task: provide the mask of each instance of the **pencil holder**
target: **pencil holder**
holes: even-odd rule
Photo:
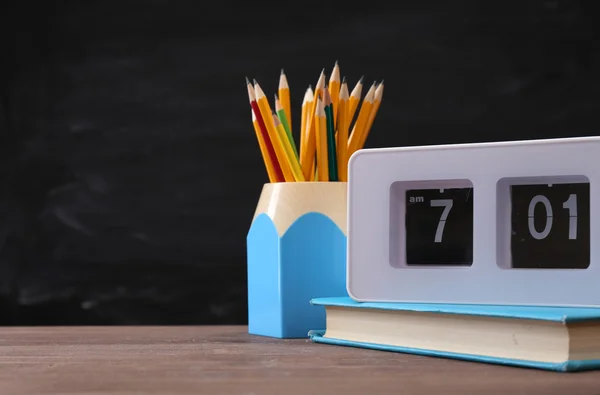
[[[310,304],[310,299],[319,297],[347,296],[346,285],[346,234],[347,182],[292,182],[265,184],[263,188],[247,238],[248,324],[250,334],[281,338],[306,338],[310,329],[325,328],[325,314],[323,309]]]

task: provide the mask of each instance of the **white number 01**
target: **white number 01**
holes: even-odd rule
[[[446,221],[450,211],[453,205],[453,199],[434,199],[430,201],[430,207],[444,207],[444,209],[439,220],[435,235],[434,242],[439,243],[442,241],[443,232]]]
[[[536,195],[531,199],[528,209],[528,225],[531,236],[538,240],[546,238],[551,231],[553,220],[553,211],[550,202],[547,197],[540,195]],[[575,194],[570,194],[569,198],[563,203],[563,208],[564,208],[569,210],[569,239],[577,239],[577,198]],[[544,205],[546,213],[546,222],[544,228],[541,232],[538,232],[534,224],[534,212],[535,208],[538,203],[542,203]]]

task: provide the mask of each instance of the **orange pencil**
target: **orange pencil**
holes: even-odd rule
[[[320,97],[317,97],[316,102],[317,104],[314,118],[316,134],[316,147],[317,163],[318,181],[329,181],[328,160],[328,153],[327,128],[326,115],[324,109],[324,104]]]
[[[264,145],[266,153],[264,157],[265,165],[273,170],[269,173],[273,175],[273,182],[281,182],[285,181],[285,178],[277,157],[272,141],[269,135],[257,102],[254,88],[248,79],[246,78],[249,99],[253,114],[256,120],[260,134],[256,134],[259,141],[259,146]]]
[[[348,143],[348,138],[349,122],[348,118],[349,104],[349,97],[347,85],[344,80],[341,86],[338,107],[338,137],[337,146],[338,176],[340,181],[345,182],[347,181],[348,149],[347,145]]]
[[[367,122],[363,131],[361,134],[361,138],[358,144],[358,149],[362,149],[370,132],[382,100],[384,85],[382,80],[375,90],[374,94],[373,105],[370,112]]]
[[[292,115],[291,110],[290,91],[289,86],[286,75],[283,69],[281,71],[278,90],[279,98],[288,122],[289,129],[289,133],[292,134]]]
[[[334,131],[337,126],[337,115],[338,111],[337,110],[339,98],[340,90],[340,70],[338,62],[336,61],[330,77],[329,82],[328,88],[331,99],[333,111],[334,121]]]
[[[350,122],[352,122],[357,108],[361,98],[363,83],[363,77],[361,77],[353,89],[350,94],[349,103],[348,117]]]
[[[273,112],[263,91],[258,82],[254,81],[254,87],[256,95],[256,100],[270,138],[273,143],[274,150],[281,168],[286,182],[292,182],[296,180],[291,169],[291,165],[285,153],[283,144],[274,124],[272,116]]]
[[[373,99],[375,87],[375,82],[368,91],[361,105],[360,111],[351,133],[348,143],[348,156],[350,157],[358,148],[365,128],[370,114],[373,103]]]
[[[301,111],[300,141],[300,151],[299,155],[301,159],[306,149],[307,141],[306,131],[308,120],[308,113],[312,107],[313,99],[313,93],[310,84],[305,93],[302,104]]]
[[[317,100],[313,100],[313,105],[309,113],[309,119],[307,124],[306,137],[306,149],[300,159],[301,165],[305,179],[310,179],[310,173],[314,159],[316,147],[315,132],[315,124],[314,120]],[[314,96],[317,97],[321,94],[325,83],[325,75],[323,69],[314,90]]]

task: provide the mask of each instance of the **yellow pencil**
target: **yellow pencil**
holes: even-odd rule
[[[291,169],[291,166],[284,149],[282,141],[275,127],[272,116],[272,111],[264,92],[256,80],[255,79],[254,84],[256,97],[256,101],[275,151],[278,161],[281,167],[286,182],[293,182],[295,178]]]
[[[302,104],[301,111],[300,141],[300,158],[302,158],[303,154],[306,149],[306,145],[307,141],[306,131],[308,119],[308,113],[311,107],[312,109],[313,98],[313,94],[311,85],[310,84],[305,93]]]
[[[285,113],[288,122],[289,128],[289,133],[292,134],[292,115],[291,110],[290,91],[289,86],[286,75],[282,68],[280,76],[278,91],[278,95]]]
[[[338,134],[337,149],[338,175],[339,181],[346,182],[347,180],[348,150],[347,143],[348,145],[348,137],[349,121],[347,116],[349,107],[349,97],[347,85],[344,81],[341,86],[338,105]]]
[[[317,165],[318,181],[329,181],[328,162],[327,125],[323,102],[320,97],[317,97],[316,102],[316,109],[314,118],[315,124]]]
[[[287,133],[282,123],[279,119],[276,113],[273,113],[273,122],[283,144],[284,150],[290,163],[291,169],[294,175],[295,181],[300,182],[305,181],[298,161],[294,153],[291,145],[287,137]]]
[[[269,155],[266,146],[265,142],[261,133],[259,125],[255,114],[253,110],[251,110],[252,116],[252,121],[257,138],[259,146],[263,159],[269,179],[271,183],[277,182],[277,180],[273,166],[273,165],[270,161]]]
[[[349,100],[349,104],[348,117],[350,123],[354,117],[355,113],[361,98],[363,83],[363,77],[361,77],[351,92]]]
[[[358,144],[357,149],[362,149],[370,132],[382,100],[384,85],[382,80],[375,90],[374,94],[373,105],[370,112],[367,122],[364,129],[361,134],[361,138]]]
[[[329,82],[328,88],[330,95],[332,103],[333,112],[334,120],[334,131],[337,126],[337,112],[338,114],[337,108],[339,99],[340,89],[340,70],[338,62],[336,61],[330,77]]]
[[[314,120],[317,100],[313,100],[313,105],[309,112],[306,134],[306,148],[303,155],[301,156],[300,161],[305,179],[310,179],[310,172],[314,158],[316,148],[315,129],[315,124]],[[314,96],[317,97],[322,94],[322,90],[325,84],[325,75],[323,69],[314,90]]]
[[[375,83],[373,83],[364,98],[356,121],[354,124],[348,143],[348,156],[350,157],[357,150],[367,123],[373,103],[373,99],[375,87]]]

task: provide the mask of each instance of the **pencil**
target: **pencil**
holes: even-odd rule
[[[281,71],[279,82],[278,92],[282,107],[284,110],[287,119],[289,130],[287,127],[286,130],[291,136],[292,132],[292,118],[290,96],[290,91],[289,86],[286,75],[283,69]]]
[[[312,108],[313,94],[311,85],[310,84],[305,93],[302,104],[301,111],[300,141],[300,157],[303,157],[303,154],[306,149],[306,142],[307,138],[306,135],[306,131],[308,119],[308,113],[310,108]]]
[[[338,131],[337,144],[338,176],[340,181],[345,182],[347,181],[348,149],[347,150],[348,137],[349,122],[348,118],[349,98],[347,84],[344,80],[341,85],[338,106]]]
[[[264,145],[263,159],[267,168],[268,174],[274,178],[271,182],[283,182],[285,179],[283,172],[277,158],[273,145],[256,100],[255,92],[253,87],[249,80],[246,78],[249,99],[252,110],[252,112],[258,126],[257,136],[261,150]]]
[[[339,97],[340,83],[341,85],[340,78],[340,70],[339,66],[338,61],[336,61],[329,80],[329,85],[328,87],[331,98],[334,120],[333,118],[334,126],[334,130],[337,125],[337,109]]]
[[[252,82],[246,77],[249,99],[252,112],[252,123],[265,167],[270,182],[348,182],[348,159],[358,150],[363,148],[371,132],[382,101],[384,87],[383,80],[379,83],[374,82],[363,97],[364,76],[361,77],[351,91],[345,76],[341,78],[339,62],[336,60],[328,80],[323,68],[315,85],[308,85],[297,116],[297,135],[294,139],[290,98],[290,88],[285,71],[281,69],[278,86],[272,104],[267,98],[264,91],[255,78]]]
[[[306,137],[306,149],[303,156],[301,156],[300,161],[305,179],[310,179],[310,173],[315,154],[316,146],[315,132],[316,126],[314,121],[316,108],[317,100],[313,100],[313,105],[308,115],[309,119],[307,124]],[[323,69],[315,87],[314,96],[317,97],[322,94],[322,90],[325,83],[325,75]],[[320,169],[318,173],[321,173]]]
[[[275,128],[272,116],[272,111],[265,95],[262,89],[256,80],[254,82],[254,87],[256,96],[256,100],[270,138],[273,143],[275,154],[280,165],[286,182],[293,182],[294,178],[289,161],[285,153],[282,142]]]
[[[268,176],[270,183],[277,182],[277,177],[275,173],[274,174],[274,169],[270,161],[269,155],[267,151],[266,145],[261,133],[260,127],[256,118],[255,113],[251,109],[252,121],[257,138],[259,146],[263,160]]]
[[[355,123],[352,131],[349,137],[348,146],[348,153],[349,157],[358,149],[361,139],[369,117],[373,102],[373,98],[375,86],[374,82],[365,96],[361,105],[357,119]]]
[[[361,138],[358,144],[358,149],[362,149],[370,132],[382,100],[384,85],[383,86],[383,79],[378,85],[374,93],[373,105],[371,109],[370,114],[368,118],[367,123],[361,135]]]
[[[272,113],[273,121],[276,129],[283,143],[284,150],[290,163],[291,167],[295,180],[298,182],[305,181],[298,161],[293,152],[292,147],[287,137],[286,132],[281,121],[279,119],[276,113]]]
[[[328,166],[327,136],[326,115],[324,111],[324,106],[320,96],[317,96],[316,103],[316,109],[314,118],[315,124],[317,165],[318,181],[329,181]]]
[[[285,111],[280,100],[276,94],[275,97],[275,101],[276,113],[286,133],[285,137],[289,142],[293,151],[295,157],[297,161],[299,157],[297,150],[294,139],[291,132],[291,126],[288,121]]]
[[[348,117],[350,124],[354,117],[357,108],[361,98],[363,83],[363,75],[361,77],[351,92],[349,100],[349,104]]]
[[[337,168],[337,160],[335,139],[333,106],[332,105],[331,97],[327,86],[324,89],[324,99],[323,104],[326,117],[327,143],[329,181],[338,181]]]

